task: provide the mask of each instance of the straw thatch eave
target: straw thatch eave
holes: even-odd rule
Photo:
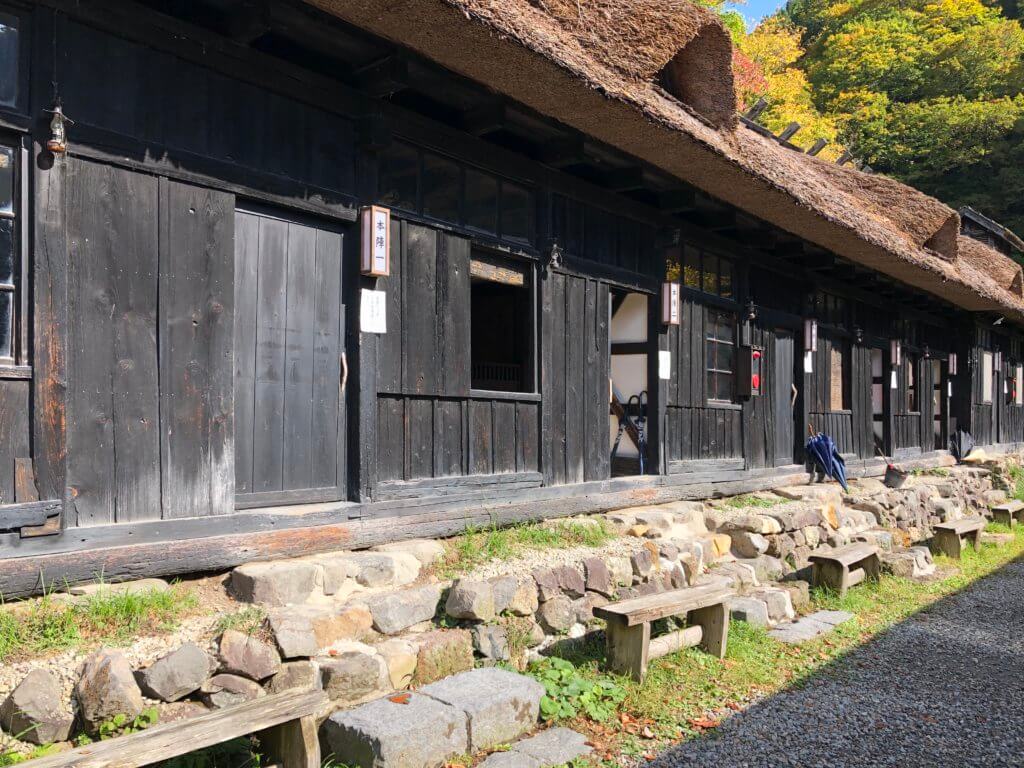
[[[955,212],[922,193],[883,177],[871,176],[788,150],[765,136],[743,128],[720,130],[711,121],[641,76],[651,70],[671,46],[666,46],[632,71],[621,62],[628,50],[607,61],[596,58],[601,49],[589,44],[540,7],[549,0],[393,0],[385,6],[352,0],[306,0],[346,21],[411,49],[534,110],[665,171],[703,191],[807,241],[971,311],[998,310],[1024,321],[1024,303],[989,279],[973,280],[978,268],[957,269],[956,249],[961,241],[948,235]]]

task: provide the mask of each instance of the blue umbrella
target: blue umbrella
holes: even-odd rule
[[[824,433],[812,434],[806,444],[806,450],[818,467],[822,470],[824,474],[840,483],[844,490],[848,492],[845,463],[838,451],[832,438]]]

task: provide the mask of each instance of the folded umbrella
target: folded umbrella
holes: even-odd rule
[[[806,450],[809,455],[826,476],[839,482],[844,491],[848,491],[845,463],[840,455],[832,438],[824,433],[811,434],[806,444]]]

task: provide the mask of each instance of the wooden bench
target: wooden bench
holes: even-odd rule
[[[610,670],[618,674],[627,675],[641,683],[645,677],[649,660],[689,647],[699,646],[707,653],[722,658],[726,653],[729,619],[728,599],[734,594],[734,590],[720,584],[710,584],[640,597],[594,608],[594,615],[607,621],[607,662]],[[656,620],[686,614],[687,628],[651,640],[651,623]]]
[[[810,556],[812,564],[812,582],[814,586],[823,586],[831,589],[843,596],[849,588],[868,579],[879,580],[881,567],[877,547],[866,543],[856,543],[834,549],[829,552],[817,553]]]
[[[1011,500],[1006,502],[992,507],[991,510],[994,522],[1003,524],[1011,528],[1015,526],[1018,521],[1024,523],[1024,502],[1017,500]]]
[[[954,559],[960,559],[962,554],[964,539],[971,538],[975,550],[980,549],[982,532],[986,523],[985,519],[980,517],[972,517],[935,525],[932,541],[932,549],[938,553],[944,554]]]
[[[317,730],[316,714],[326,705],[327,697],[322,691],[291,691],[257,699],[235,706],[208,712],[189,719],[154,726],[146,730],[29,761],[23,764],[32,768],[133,768],[173,758],[251,734],[256,735],[260,741],[261,765],[274,765],[283,768],[322,768]]]

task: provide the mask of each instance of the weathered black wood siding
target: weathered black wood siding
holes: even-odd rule
[[[0,504],[9,504],[23,499],[16,499],[15,488],[15,463],[17,459],[30,459],[30,380],[0,380]]]
[[[68,189],[69,293],[68,524],[82,526],[133,520],[201,516],[232,511],[234,494],[232,356],[234,196],[86,160],[73,160],[69,166]]]

